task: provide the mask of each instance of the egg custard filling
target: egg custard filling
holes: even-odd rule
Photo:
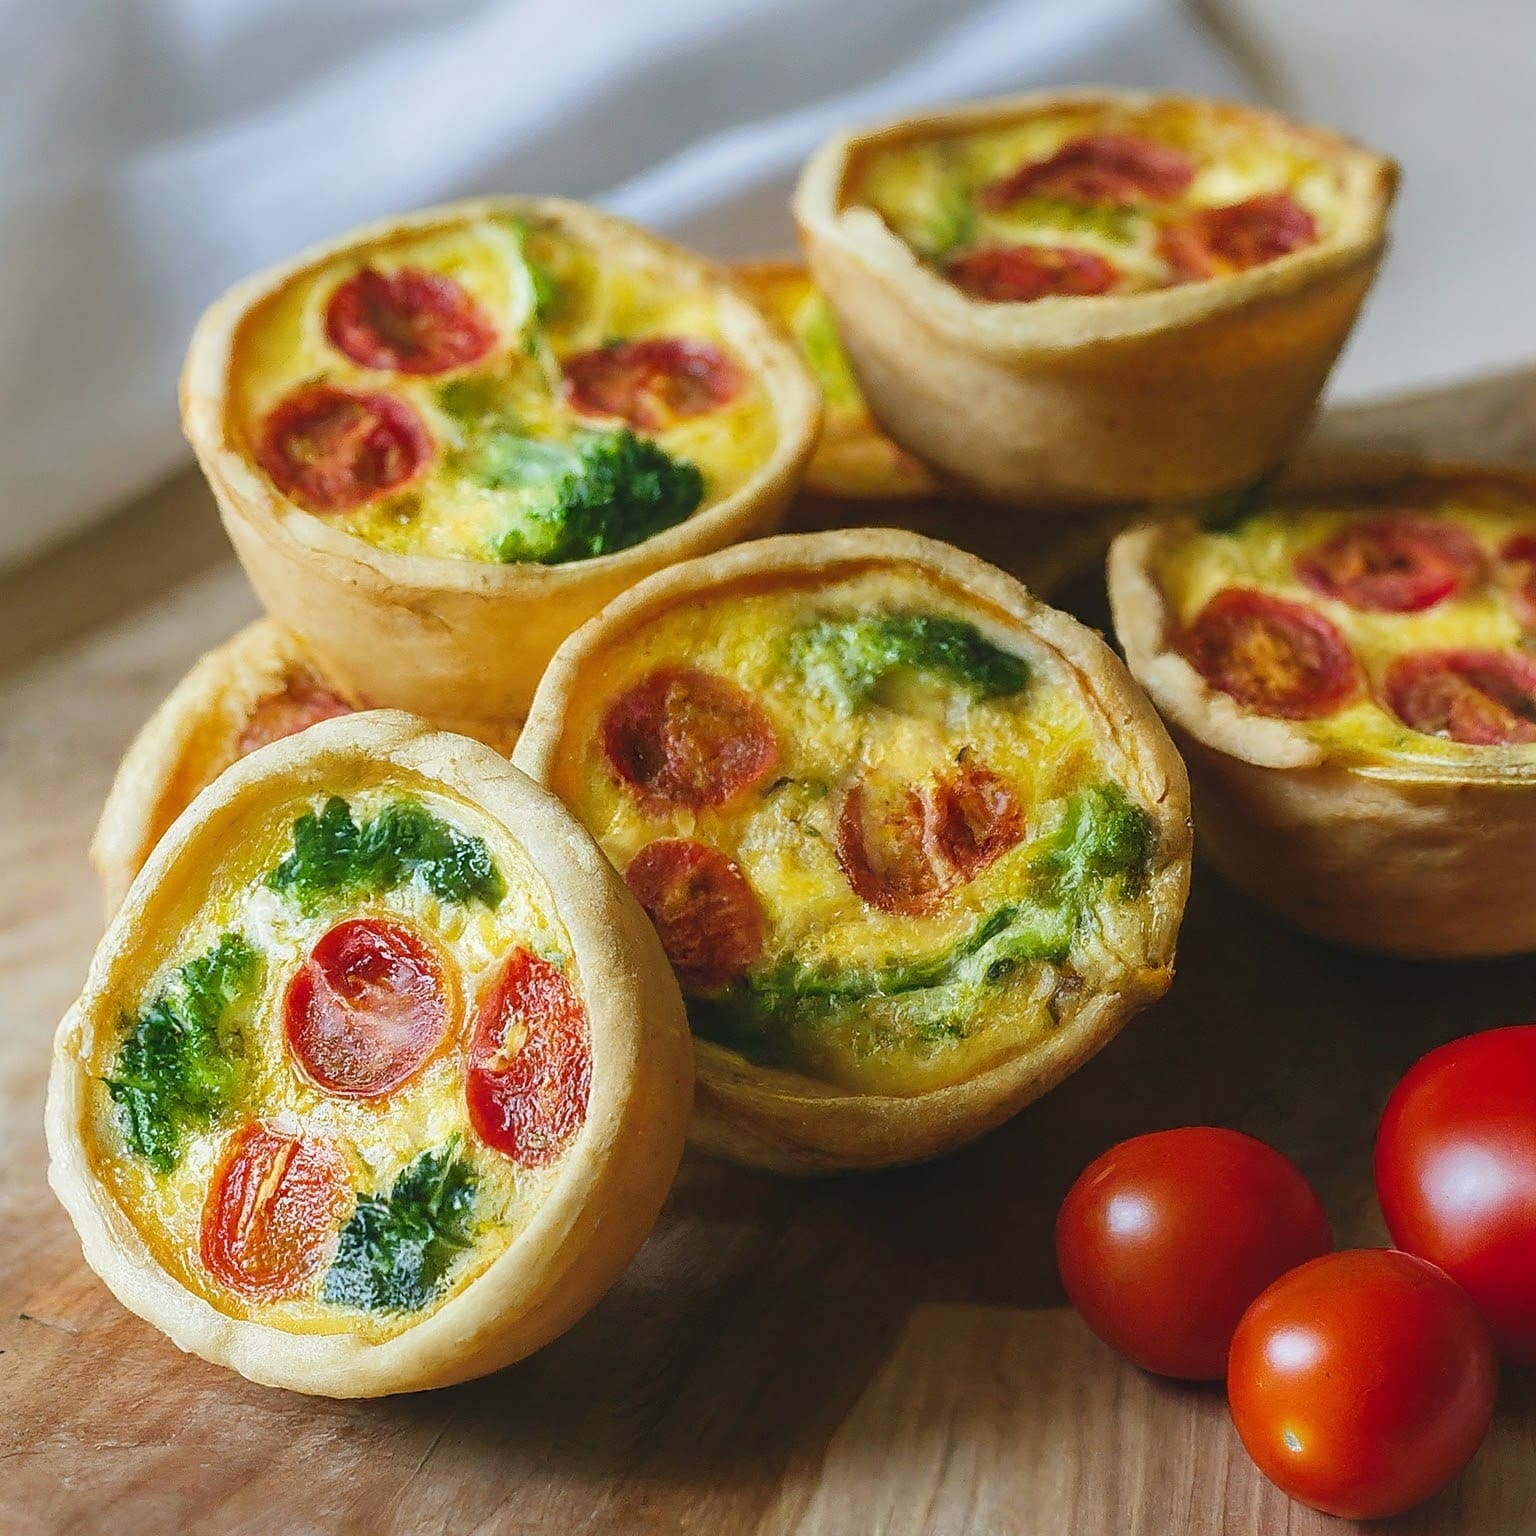
[[[852,169],[844,204],[869,207],[923,262],[975,300],[1025,303],[1050,296],[1089,296],[1143,292],[1256,268],[1335,237],[1353,217],[1342,171],[1305,132],[1194,101],[1168,100],[1149,104],[1091,102],[1040,109],[1002,126],[938,128],[924,136],[884,141],[865,150]]]
[[[135,983],[118,998],[119,1026],[94,1042],[87,1143],[97,1176],[167,1272],[224,1314],[298,1333],[347,1333],[371,1341],[387,1339],[432,1313],[487,1269],[534,1216],[585,1122],[591,1070],[589,1030],[579,971],[543,880],[511,835],[469,804],[407,776],[367,766],[323,794],[278,799],[240,828],[147,951]]]
[[[778,431],[767,391],[723,335],[718,299],[702,288],[670,283],[654,263],[611,261],[553,218],[490,213],[397,233],[340,253],[298,273],[247,313],[235,334],[229,400],[231,438],[284,499],[349,534],[395,553],[467,560],[556,564],[625,550],[733,494],[771,457]]]
[[[569,703],[551,785],[592,831],[654,922],[682,984],[694,1033],[755,1063],[857,1094],[912,1095],[968,1079],[1030,1046],[1147,956],[1152,922],[1146,881],[1159,856],[1153,819],[1123,786],[1133,778],[1124,750],[1058,655],[998,621],[936,577],[889,563],[751,581],[663,610],[598,653]]]
[[[1361,768],[1395,763],[1456,768],[1532,761],[1536,744],[1536,494],[1516,479],[1472,475],[1409,478],[1387,484],[1288,497],[1245,515],[1232,526],[1202,530],[1166,545],[1152,574],[1165,594],[1176,627],[1170,643],[1210,685],[1250,711],[1290,721],[1333,759]]]

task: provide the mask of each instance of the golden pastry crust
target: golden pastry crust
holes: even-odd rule
[[[102,886],[107,916],[115,912],[150,851],[195,796],[249,749],[241,741],[258,705],[295,685],[316,687],[341,698],[295,637],[272,620],[256,621],[199,659],[143,725],[121,761],[93,836],[89,855]],[[474,734],[501,753],[510,753],[518,728],[513,723],[498,732],[484,726]]]
[[[833,306],[850,357],[875,418],[900,444],[944,473],[1019,505],[1093,504],[1125,499],[1200,496],[1245,484],[1281,458],[1304,425],[1379,265],[1397,173],[1392,163],[1337,136],[1251,108],[1126,92],[1034,94],[910,118],[832,140],[806,162],[793,205],[815,278]],[[974,300],[923,263],[871,208],[850,205],[850,184],[859,165],[876,149],[1084,108],[1114,113],[1117,122],[1162,110],[1197,111],[1263,135],[1303,141],[1336,170],[1345,187],[1345,223],[1308,248],[1244,271],[1150,291],[996,304]]]
[[[635,579],[666,564],[776,528],[820,431],[818,391],[794,349],[723,272],[696,256],[599,210],[552,197],[464,201],[359,229],[242,282],[206,311],[193,337],[180,385],[183,422],[240,559],[268,611],[301,638],[336,684],[365,704],[407,708],[459,729],[500,728],[523,714],[547,660],[564,636]],[[735,491],[640,544],[612,554],[555,565],[508,564],[401,553],[377,547],[328,524],[280,494],[233,437],[230,418],[231,360],[243,323],[256,307],[289,283],[349,251],[494,215],[547,220],[617,265],[662,274],[680,290],[714,300],[723,336],[768,396],[776,431],[774,451]]]
[[[666,1195],[680,1157],[691,1096],[691,1046],[677,986],[649,923],[590,839],[557,802],[487,747],[391,711],[332,720],[251,754],[204,791],[159,844],[97,949],[83,993],[61,1022],[55,1044],[46,1115],[51,1184],[77,1227],[87,1260],[124,1304],[166,1333],[178,1346],[265,1384],[336,1397],[370,1396],[446,1385],[492,1371],[523,1357],[558,1335],[596,1302],[644,1240]],[[592,1075],[587,1117],[530,1220],[484,1270],[421,1320],[375,1342],[344,1332],[296,1332],[227,1314],[171,1276],[92,1166],[89,1065],[97,1039],[119,1027],[119,999],[187,884],[269,798],[302,785],[319,785],[362,764],[383,764],[462,798],[507,832],[546,881],[581,974],[591,1031]]]
[[[991,1129],[1058,1083],[1109,1041],[1135,1012],[1164,993],[1171,981],[1175,942],[1187,890],[1191,842],[1185,770],[1150,705],[1104,642],[1069,616],[1045,606],[1008,575],[946,544],[890,528],[782,536],[724,551],[657,574],[621,597],[562,646],[545,677],[513,759],[540,783],[554,783],[566,750],[566,716],[594,658],[653,619],[707,592],[713,597],[737,587],[754,592],[785,581],[809,585],[868,570],[915,572],[961,600],[997,630],[1023,636],[1058,660],[1129,768],[1128,792],[1152,817],[1159,853],[1145,893],[1153,914],[1145,964],[1126,967],[1117,983],[1089,998],[1053,1032],[972,1078],[911,1095],[852,1093],[794,1072],[755,1066],[732,1050],[696,1039],[698,1079],[692,1139],[701,1149],[745,1164],[796,1174],[883,1167],[936,1157]]]
[[[1189,766],[1204,855],[1228,882],[1303,931],[1349,948],[1418,957],[1453,958],[1521,953],[1536,949],[1536,911],[1527,900],[1531,862],[1536,856],[1536,763],[1493,753],[1486,762],[1340,760],[1296,722],[1257,714],[1209,684],[1172,645],[1179,624],[1156,573],[1164,557],[1197,530],[1191,519],[1152,522],[1122,534],[1112,546],[1107,572],[1115,629],[1132,672],[1160,709]],[[1522,488],[1536,501],[1536,477],[1515,471],[1413,463],[1401,459],[1353,460],[1314,464],[1291,476],[1286,486],[1297,491],[1390,484],[1406,476],[1480,480]]]

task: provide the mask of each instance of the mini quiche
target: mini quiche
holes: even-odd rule
[[[78,1227],[87,1260],[122,1301],[185,1348],[267,1384],[342,1398],[414,1390],[476,1377],[524,1356],[572,1324],[614,1280],[653,1224],[680,1159],[691,1097],[691,1048],[678,989],[651,926],[591,841],[559,804],[486,746],[383,711],[321,723],[239,761],[194,801],[153,852],[100,945],[82,995],[59,1026],[46,1113],[51,1183]]]
[[[976,558],[904,531],[860,530],[773,538],[682,565],[638,585],[565,643],[543,681],[513,759],[558,795],[593,832],[655,924],[687,998],[699,1072],[694,1137],[704,1150],[790,1173],[879,1167],[936,1156],[994,1126],[1068,1074],[1168,985],[1188,876],[1190,838],[1184,769],[1148,703],[1100,639]]]
[[[551,198],[465,202],[363,229],[240,284],[204,315],[191,344],[182,383],[183,420],[241,560],[267,609],[305,642],[331,679],[351,696],[470,728],[522,716],[542,668],[563,636],[641,574],[776,526],[819,432],[819,394],[794,348],[725,274],[695,256],[596,209]]]
[[[1528,898],[1536,854],[1536,478],[1512,473],[1380,464],[1330,473],[1271,496],[1229,525],[1207,528],[1187,518],[1152,523],[1118,538],[1108,570],[1115,624],[1130,665],[1174,729],[1191,767],[1204,852],[1227,880],[1302,929],[1346,946],[1416,956],[1492,955],[1536,950],[1536,908]]]
[[[900,445],[943,472],[1013,503],[1050,505],[1211,494],[1245,484],[1280,459],[1305,423],[1370,284],[1381,254],[1396,172],[1391,163],[1336,136],[1253,109],[1186,98],[1078,91],[978,104],[846,135],[823,146],[805,166],[794,201],[803,241],[874,416]]]

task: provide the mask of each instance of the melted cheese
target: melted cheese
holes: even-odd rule
[[[1346,639],[1365,672],[1369,687],[1333,714],[1295,725],[1335,759],[1364,767],[1395,762],[1464,765],[1536,761],[1536,745],[1473,746],[1412,730],[1378,700],[1376,692],[1393,660],[1415,652],[1465,648],[1505,651],[1524,646],[1529,638],[1510,601],[1511,587],[1529,568],[1499,567],[1496,557],[1504,542],[1515,533],[1536,533],[1536,503],[1515,489],[1485,483],[1446,491],[1446,498],[1431,515],[1461,527],[1475,538],[1489,561],[1489,579],[1417,613],[1366,612],[1313,591],[1296,577],[1297,553],[1319,546],[1351,522],[1383,514],[1382,505],[1360,512],[1338,504],[1295,500],[1245,518],[1233,530],[1200,533],[1170,548],[1154,573],[1179,624],[1187,626],[1216,592],[1234,586],[1257,588],[1312,607],[1326,615]]]
[[[659,837],[694,837],[726,852],[742,869],[762,905],[769,933],[762,966],[787,958],[850,969],[941,954],[1004,903],[1030,891],[1029,864],[1066,796],[1087,784],[1127,781],[1128,766],[1101,717],[1084,703],[1078,684],[1055,655],[921,576],[881,569],[825,585],[785,585],[688,602],[601,653],[570,707],[552,782],[622,871],[644,845]],[[1012,787],[1026,819],[1023,842],[948,895],[930,916],[897,916],[867,905],[853,892],[835,857],[836,817],[843,790],[865,773],[917,785],[962,759],[991,768]],[[684,662],[733,680],[765,710],[776,731],[781,755],[771,779],[720,807],[650,814],[611,771],[600,744],[601,717],[615,698],[660,664]],[[786,639],[802,625],[875,613],[921,613],[969,620],[990,640],[1026,660],[1032,676],[1016,696],[977,701],[956,687],[924,679],[914,683],[898,709],[871,703],[847,712],[786,665]],[[1026,1047],[1064,1015],[1054,994],[1064,972],[1043,963],[1024,965],[988,993],[959,1038],[892,1045],[878,1006],[828,1032],[802,1071],[857,1092],[908,1094],[967,1079]],[[1068,966],[1090,989],[1120,975],[1146,953],[1145,905],[1106,901],[1075,942]]]
[[[360,821],[406,793],[461,832],[486,840],[507,890],[496,909],[442,902],[416,883],[366,899],[330,902],[306,917],[292,899],[263,885],[265,875],[291,851],[293,820],[323,803],[323,794],[276,804],[223,852],[200,889],[187,891],[176,920],[147,937],[136,982],[120,999],[123,1015],[132,1017],[157,995],[180,966],[211,949],[225,932],[240,932],[265,960],[260,993],[242,1019],[247,1083],[241,1100],[220,1123],[188,1138],[176,1169],[161,1176],[126,1144],[118,1112],[101,1080],[109,1075],[123,1036],[115,1031],[97,1039],[89,1070],[96,1081],[92,1154],[99,1177],[167,1271],[224,1313],[298,1332],[350,1332],[371,1340],[386,1338],[421,1320],[479,1276],[528,1222],[558,1174],[559,1160],[544,1168],[521,1168],[480,1142],[468,1123],[463,1086],[463,1059],[475,998],[510,949],[521,945],[561,965],[580,987],[568,939],[553,913],[548,890],[519,845],[472,808],[420,784],[373,779],[333,785]],[[446,1285],[424,1310],[403,1314],[372,1314],[330,1304],[319,1298],[323,1269],[298,1299],[251,1303],[220,1285],[200,1263],[199,1236],[205,1198],[227,1139],[241,1124],[267,1120],[283,1131],[330,1135],[346,1148],[360,1193],[388,1192],[396,1176],[424,1151],[441,1147],[454,1137],[475,1172],[476,1245],[455,1262]],[[289,982],[318,939],[336,923],[356,915],[398,916],[425,932],[446,956],[456,987],[457,1021],[442,1049],[405,1085],[377,1099],[350,1099],[327,1094],[296,1072],[283,1043],[283,1001]]]
[[[935,135],[874,147],[856,164],[844,202],[868,206],[923,259],[944,263],[977,248],[1025,244],[1074,247],[1106,256],[1120,272],[1120,291],[1165,287],[1172,274],[1156,248],[1160,221],[1173,222],[1197,209],[1234,203],[1262,194],[1289,192],[1315,219],[1319,241],[1326,241],[1346,223],[1346,189],[1339,173],[1300,132],[1292,137],[1252,127],[1194,103],[1169,102],[1138,110],[1112,105],[1059,109],[1034,114],[1004,126]],[[982,189],[1027,164],[1045,159],[1074,138],[1097,132],[1127,133],[1181,150],[1196,162],[1195,178],[1184,197],[1155,205],[1157,211],[1079,206],[1060,199],[1029,196],[1003,209],[986,208],[976,196]]]
[[[563,400],[561,360],[613,340],[664,336],[706,341],[735,356],[748,376],[746,387],[725,406],[651,434],[670,456],[697,464],[705,479],[703,510],[737,491],[772,454],[778,429],[767,392],[725,340],[716,298],[710,292],[669,282],[651,265],[609,263],[556,224],[487,217],[354,248],[296,276],[245,316],[237,334],[231,368],[229,416],[233,439],[252,457],[272,409],[295,388],[317,382],[368,393],[386,389],[411,403],[435,441],[434,457],[424,474],[405,487],[346,513],[325,514],[326,522],[383,549],[413,555],[492,560],[495,540],[511,526],[523,501],[517,488],[487,488],[462,462],[474,428],[453,405],[453,385],[473,384],[520,435],[564,443],[575,431],[609,424],[577,415]],[[466,369],[426,377],[362,368],[328,342],[325,313],[334,290],[366,265],[387,274],[407,265],[453,278],[494,322],[500,340],[488,358]],[[537,320],[530,259],[555,281],[558,297],[547,320]]]

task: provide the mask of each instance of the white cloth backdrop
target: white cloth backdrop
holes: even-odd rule
[[[181,353],[198,311],[235,278],[359,221],[471,191],[557,192],[591,198],[727,256],[784,249],[792,237],[784,201],[800,158],[833,129],[918,105],[1050,83],[1095,81],[1243,95],[1242,77],[1171,0],[0,0],[0,564],[23,557],[146,488],[184,462],[173,395]]]

